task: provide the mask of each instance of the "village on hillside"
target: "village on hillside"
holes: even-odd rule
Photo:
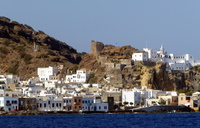
[[[94,72],[84,69],[76,70],[76,73],[69,71],[65,78],[60,78],[60,74],[62,69],[63,69],[63,65],[57,65],[59,66],[39,67],[37,69],[37,73],[38,77],[33,77],[26,81],[23,80],[16,75],[6,73],[0,75],[0,111],[28,111],[37,112],[35,111],[44,112],[54,111],[73,112],[110,112],[131,110],[132,111],[143,108],[149,108],[156,105],[158,110],[160,106],[185,106],[190,107],[195,110],[199,112],[200,104],[200,92],[195,92],[191,95],[187,95],[184,93],[179,93],[175,91],[168,91],[149,89],[143,85],[129,89],[113,86],[107,87],[102,84],[94,83],[88,83],[88,81],[92,76]],[[143,48],[144,52],[140,53],[133,53],[132,58],[129,58],[129,60],[135,62],[147,61],[158,62],[160,61],[166,63],[169,65],[166,69],[166,71],[173,70],[186,70],[192,67],[200,64],[200,61],[195,61],[193,56],[188,54],[177,55],[175,54],[169,54],[165,51],[163,46],[161,46],[160,50],[156,50],[147,48]],[[112,64],[106,64],[108,69],[116,68],[120,68],[128,66],[130,67],[135,65],[129,64],[125,64],[112,66]],[[107,83],[110,83],[112,76],[106,76],[102,79]],[[92,45],[98,46],[98,42],[92,42]],[[93,51],[93,53],[98,51]]]

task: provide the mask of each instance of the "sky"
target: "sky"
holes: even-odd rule
[[[196,60],[200,60],[200,6],[200,0],[123,0],[58,0],[16,0],[18,1],[10,0],[2,0],[0,3],[0,16],[4,16],[9,18],[14,21],[31,26],[35,31],[41,30],[50,36],[55,38],[75,48],[79,52],[83,52],[90,53],[90,46],[91,40],[99,41],[105,44],[109,44],[117,46],[124,46],[129,45],[140,50],[146,47],[154,49],[159,49],[162,44],[164,45],[165,49],[168,53],[182,54],[186,54],[186,53],[194,55]]]

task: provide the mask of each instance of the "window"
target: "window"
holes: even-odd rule
[[[190,100],[190,97],[186,97],[186,100]]]
[[[59,107],[61,107],[61,103],[59,103]]]
[[[58,107],[58,103],[56,103],[56,107]]]
[[[52,103],[52,107],[54,107],[54,103]]]
[[[104,109],[107,109],[107,106],[104,106]]]
[[[101,106],[99,106],[99,109],[101,109]]]
[[[40,102],[40,107],[42,107],[42,104]]]
[[[198,107],[198,102],[199,101],[195,100],[193,102],[193,107]]]
[[[46,107],[46,103],[44,103],[44,107]]]

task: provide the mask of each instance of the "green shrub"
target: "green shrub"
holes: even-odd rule
[[[17,46],[15,49],[19,51],[24,51],[24,49],[25,51],[24,46]]]
[[[5,84],[5,82],[4,81],[0,81],[0,84]]]
[[[0,20],[3,21],[9,22],[12,21],[8,18],[3,16],[1,18],[0,16]]]
[[[0,52],[3,54],[8,54],[9,52],[7,48],[5,47],[0,47]]]
[[[23,51],[20,51],[19,54],[21,58],[25,58],[23,57],[27,54]]]
[[[89,78],[88,83],[95,83],[96,78],[95,77],[95,73],[92,73]]]
[[[20,24],[16,21],[12,21],[12,23],[16,24]]]
[[[40,54],[41,58],[48,58],[48,55],[46,54],[41,54],[41,56]]]
[[[186,90],[182,89],[181,89],[177,92],[180,93],[186,93]]]
[[[9,67],[7,71],[9,73],[16,74],[17,72],[18,66],[12,66],[14,67]]]
[[[39,30],[38,33],[41,34],[45,34],[43,31]]]
[[[8,46],[12,43],[8,40],[5,40],[2,44],[6,46]]]
[[[128,102],[124,101],[123,104],[126,105],[130,102]]]
[[[31,59],[33,58],[32,55],[28,54],[27,53],[24,57],[24,61],[26,64],[30,64]]]
[[[47,55],[55,56],[56,54],[50,50],[47,52]]]
[[[25,28],[27,28],[32,30],[34,29],[30,26],[26,24],[24,24]]]

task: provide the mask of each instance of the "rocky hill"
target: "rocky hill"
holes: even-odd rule
[[[81,54],[77,53],[76,49],[72,48],[72,47],[45,34],[44,32],[40,31],[36,31],[31,27],[25,24],[21,24],[15,21],[12,21],[8,18],[4,17],[0,17],[0,68],[2,69],[2,73],[8,72],[10,73],[17,74],[21,77],[26,78],[28,78],[32,76],[36,76],[36,73],[37,67],[44,67],[49,66],[64,65],[64,67],[72,67],[75,65],[73,64],[78,64],[81,60]]]

